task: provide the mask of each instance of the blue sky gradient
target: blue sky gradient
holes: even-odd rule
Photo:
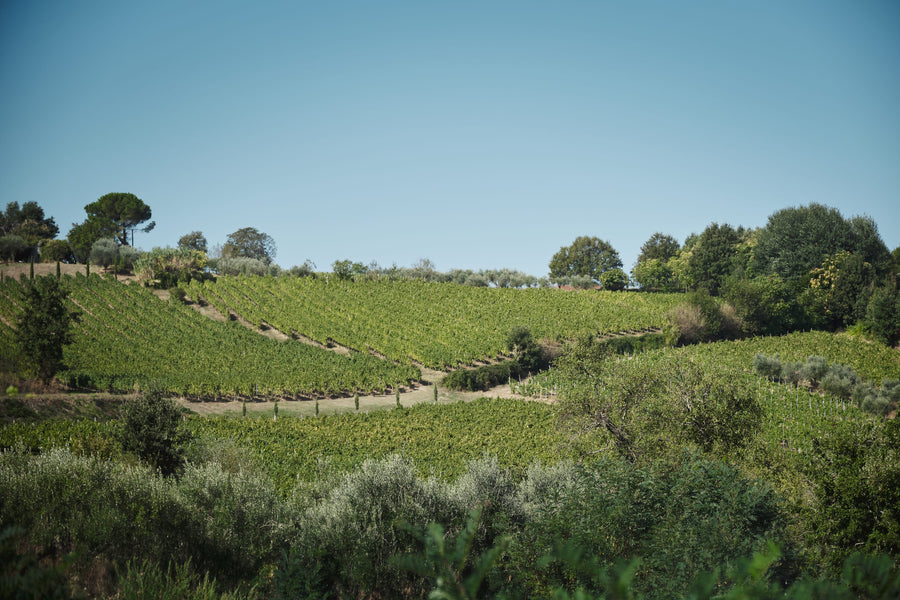
[[[838,208],[846,216],[873,216],[890,250],[900,243],[900,3],[887,1],[783,1],[349,2],[11,1],[0,3],[0,203],[37,201],[59,223],[62,237],[86,216],[82,207],[109,192],[132,192],[150,205],[157,228],[136,238],[136,247],[172,246],[185,232],[201,230],[213,246],[241,227],[252,226],[272,235],[278,246],[276,262],[286,267],[311,259],[322,271],[340,259],[406,266],[427,257],[441,270],[507,267],[546,276],[551,255],[583,234],[610,240],[630,271],[642,243],[657,230],[683,240],[714,222],[758,228],[778,209],[817,202]]]

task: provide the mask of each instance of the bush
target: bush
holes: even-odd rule
[[[512,581],[509,597],[529,597],[532,589],[579,588],[598,595],[604,592],[591,572],[557,560],[542,560],[547,566],[535,573],[534,567],[542,552],[549,555],[554,548],[576,551],[584,563],[598,567],[641,555],[641,577],[631,581],[630,592],[640,598],[683,598],[696,577],[766,547],[767,541],[781,538],[783,518],[777,497],[771,489],[746,479],[735,469],[723,463],[688,455],[674,464],[653,463],[639,468],[623,460],[606,460],[577,470],[557,481],[566,484],[544,500],[544,508],[533,521],[529,521],[509,550],[508,576]]]
[[[186,299],[187,293],[183,288],[179,287],[174,287],[169,289],[169,295],[170,301],[175,303],[182,304],[186,303]]]
[[[828,364],[826,358],[819,356],[810,356],[803,365],[800,370],[800,376],[809,382],[814,386],[818,385],[822,378],[828,370]]]
[[[802,378],[800,372],[803,366],[798,362],[789,362],[791,361],[782,363],[781,380],[784,382],[796,386],[798,386]]]
[[[755,371],[760,375],[774,381],[780,379],[782,375],[782,364],[778,356],[770,357],[757,353],[754,357],[753,364]]]
[[[230,582],[255,576],[263,564],[275,562],[278,553],[295,534],[296,516],[280,498],[269,481],[262,476],[242,471],[235,473],[223,471],[218,462],[187,466],[181,479],[163,478],[149,468],[76,455],[67,450],[57,449],[33,456],[22,451],[0,452],[0,481],[4,481],[4,493],[0,495],[0,527],[13,523],[29,531],[29,543],[52,557],[76,549],[85,562],[100,561],[123,565],[128,561],[151,561],[158,564],[192,564]]]
[[[449,373],[442,378],[441,385],[451,390],[470,391],[486,391],[493,387],[507,383],[512,377],[518,377],[520,373],[524,374],[525,372],[516,360],[507,360],[494,364],[481,366],[473,369],[458,369]]]
[[[203,271],[207,265],[207,259],[206,254],[198,250],[187,248],[162,248],[158,247],[141,255],[134,263],[134,272],[140,282],[162,289],[167,289],[175,286],[180,282],[187,282],[193,279],[203,279]]]
[[[419,479],[411,462],[398,456],[391,456],[379,461],[369,459],[357,470],[344,476],[331,490],[323,500],[309,509],[301,520],[301,533],[291,550],[283,559],[280,568],[314,575],[321,597],[331,593],[345,597],[394,597],[397,590],[415,590],[420,584],[407,573],[402,572],[390,559],[394,555],[411,553],[418,548],[418,541],[410,527],[422,529],[430,522],[455,523],[460,519],[437,481]]]
[[[841,376],[838,371],[829,370],[823,378],[821,382],[821,388],[826,392],[832,395],[843,398],[850,398],[853,390],[853,380],[848,377]]]
[[[136,262],[139,260],[143,253],[140,251],[128,245],[119,246],[118,253],[117,264],[119,268],[125,271],[132,271]]]
[[[112,238],[100,238],[92,246],[90,254],[90,260],[92,264],[96,264],[106,268],[116,263],[118,255],[118,242]]]
[[[720,339],[730,339],[739,337],[742,329],[739,317],[733,308],[729,305],[721,305],[711,296],[705,292],[694,292],[687,295],[685,302],[670,310],[667,314],[666,338],[669,345],[682,345],[714,341]]]
[[[44,262],[63,262],[70,263],[75,262],[75,258],[69,245],[66,240],[52,239],[41,242],[40,250],[41,260]]]
[[[216,266],[217,272],[221,275],[232,276],[243,275],[247,276],[251,275],[262,276],[268,274],[269,266],[266,262],[255,258],[243,257],[224,257],[219,259]]]

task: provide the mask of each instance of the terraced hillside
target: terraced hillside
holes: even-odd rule
[[[660,328],[664,325],[666,312],[680,300],[681,294],[636,294],[596,291],[562,291],[555,289],[497,289],[425,282],[416,280],[352,282],[321,278],[223,277],[215,281],[192,282],[188,289],[190,297],[207,302],[224,314],[234,313],[257,327],[273,327],[287,334],[298,334],[324,344],[332,342],[361,351],[373,351],[401,363],[418,363],[427,367],[443,370],[482,359],[496,357],[503,352],[506,335],[515,326],[527,326],[535,338],[568,339],[585,332],[604,334]]]
[[[659,327],[678,296],[547,290],[489,289],[414,281],[344,283],[321,279],[227,278],[189,286],[189,295],[209,302],[225,314],[235,314],[257,326],[272,327],[326,344],[333,341],[352,350],[341,354],[294,340],[276,341],[233,321],[216,321],[183,304],[163,301],[147,289],[95,276],[64,277],[71,290],[70,299],[84,315],[75,326],[75,341],[66,351],[67,370],[59,378],[73,387],[126,392],[155,383],[169,392],[199,398],[230,396],[325,396],[381,392],[413,383],[422,377],[417,364],[443,369],[501,355],[507,333],[515,325],[529,326],[536,336],[564,339],[586,331],[603,333]],[[0,352],[14,360],[11,342],[22,286],[9,278],[0,285]]]
[[[400,365],[363,353],[343,355],[295,341],[280,342],[250,331],[238,323],[215,321],[182,304],[162,301],[149,290],[133,284],[125,284],[92,275],[66,279],[71,291],[70,299],[83,314],[75,327],[75,342],[66,349],[65,361],[69,368],[58,377],[73,387],[123,392],[154,384],[169,392],[192,397],[333,395],[342,393],[382,391],[397,385],[407,385],[421,378],[420,370],[409,365]],[[8,356],[15,351],[11,343],[22,288],[18,282],[7,280],[0,286],[0,314],[3,324],[0,334],[0,351]]]

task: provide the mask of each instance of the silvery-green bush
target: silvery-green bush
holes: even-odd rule
[[[262,276],[269,273],[269,265],[263,261],[254,258],[244,257],[223,257],[218,259],[215,266],[218,274],[234,276],[239,275],[253,275]]]

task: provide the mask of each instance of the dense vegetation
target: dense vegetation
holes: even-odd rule
[[[42,420],[12,384],[3,400],[7,422],[0,433],[0,598],[20,594],[43,597],[314,598],[895,598],[900,596],[900,421],[895,417],[900,391],[900,302],[896,285],[899,256],[888,253],[872,221],[816,205],[777,211],[762,230],[713,223],[683,244],[658,232],[644,246],[633,274],[643,289],[692,293],[621,293],[628,281],[614,248],[598,238],[580,237],[551,260],[554,277],[576,286],[604,288],[571,292],[543,288],[513,272],[437,274],[425,259],[410,271],[336,260],[333,274],[317,274],[309,263],[286,272],[274,265],[275,240],[250,227],[231,234],[221,256],[209,260],[201,231],[184,236],[178,247],[137,255],[124,237],[150,218],[150,209],[131,194],[111,194],[88,206],[86,222],[72,228],[69,251],[114,270],[133,269],[146,286],[169,288],[167,302],[145,287],[96,276],[0,282],[0,367],[12,383],[30,373],[69,388],[131,393],[113,420]],[[397,410],[300,418],[192,417],[173,398],[289,398],[381,393],[397,391]],[[478,390],[507,381],[515,391],[550,403],[492,399],[401,407],[398,389],[422,378],[418,365],[449,371],[441,386]],[[1,249],[13,258],[56,249],[41,237],[56,226],[32,203],[0,213]],[[42,328],[55,342],[45,367],[22,348],[40,349],[35,290],[56,289],[52,322],[79,313],[68,329]]]

